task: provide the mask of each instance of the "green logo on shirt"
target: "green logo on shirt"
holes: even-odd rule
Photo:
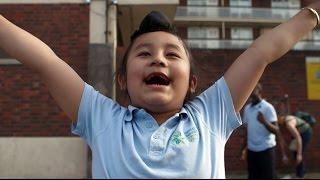
[[[172,138],[171,142],[175,145],[185,144],[185,138],[183,137],[181,132],[180,131],[176,131],[172,136]]]
[[[197,138],[198,140],[198,133],[196,129],[195,128],[191,128],[191,129],[187,131],[183,134],[179,131],[174,132],[174,134],[172,136],[171,142],[173,145],[177,145],[177,146],[186,144],[188,140],[188,142],[194,142]]]

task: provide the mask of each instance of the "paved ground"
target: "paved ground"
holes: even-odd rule
[[[237,174],[233,174],[227,175],[227,179],[247,179],[247,174],[235,173]],[[320,179],[320,172],[311,172],[306,174],[305,179]],[[279,174],[279,179],[296,179],[294,174]]]

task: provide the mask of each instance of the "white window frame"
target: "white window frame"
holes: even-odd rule
[[[239,6],[246,7],[251,7],[252,5],[252,0],[230,0],[229,2],[229,6],[233,6],[231,7],[237,6],[235,7]]]
[[[250,27],[232,27],[230,31],[231,39],[234,40],[253,40],[253,29]],[[247,35],[249,34],[249,36],[247,37],[243,37]],[[239,32],[236,32],[237,31]]]
[[[187,5],[190,6],[218,6],[219,4],[219,0],[187,0]]]
[[[301,8],[301,1],[299,0],[271,0],[271,7],[274,8],[297,8],[297,9]]]
[[[220,39],[220,31],[218,27],[211,26],[201,27],[193,26],[191,26],[187,28],[188,39]]]
[[[302,38],[302,41],[313,41],[320,42],[320,30],[318,29],[316,29],[310,32]]]
[[[318,29],[316,29],[312,31],[312,40],[315,41],[320,41],[320,30]]]

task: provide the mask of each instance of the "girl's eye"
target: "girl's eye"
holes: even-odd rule
[[[144,57],[152,55],[148,52],[142,52],[138,53],[139,58],[140,57]]]
[[[168,55],[166,56],[176,58],[180,58],[180,56],[178,54],[171,52],[166,54]]]

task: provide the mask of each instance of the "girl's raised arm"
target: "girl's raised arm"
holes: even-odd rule
[[[74,122],[77,118],[77,114],[80,101],[84,86],[84,81],[79,77],[75,71],[62,60],[44,43],[29,33],[16,26],[0,15],[0,47],[11,56],[40,74],[41,78],[47,85],[51,94],[58,104]]]
[[[302,38],[316,26],[317,22],[316,16],[308,9],[302,10],[296,15],[286,22],[281,24],[270,31],[265,33],[255,40],[252,44],[244,53],[240,55],[227,71],[224,76],[231,93],[234,105],[236,111],[239,111],[243,106],[259,80],[266,66],[279,58],[287,52]],[[308,6],[316,10],[320,10],[320,3],[319,1]]]

